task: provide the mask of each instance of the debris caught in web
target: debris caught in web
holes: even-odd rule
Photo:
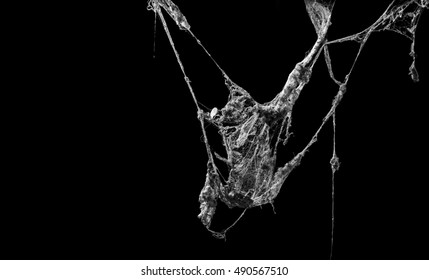
[[[330,161],[332,173],[332,193],[331,258],[334,232],[334,177],[340,166],[340,161],[336,151],[335,134],[335,111],[346,92],[346,87],[353,69],[363,47],[373,32],[394,31],[412,40],[410,55],[412,59],[410,74],[413,81],[417,82],[419,78],[415,64],[416,56],[414,51],[416,27],[423,10],[428,7],[429,0],[393,1],[379,18],[370,26],[361,32],[342,38],[329,41],[327,36],[335,1],[317,0],[304,0],[307,11],[317,34],[317,39],[313,46],[302,61],[298,62],[288,77],[283,89],[269,102],[262,104],[256,102],[248,92],[231,80],[191,30],[191,26],[177,5],[169,0],[149,0],[148,8],[160,19],[197,109],[197,117],[200,123],[208,159],[205,183],[199,196],[200,212],[198,216],[203,224],[215,237],[226,238],[226,234],[240,219],[249,208],[266,204],[273,204],[290,172],[298,166],[309,149],[317,140],[318,135],[328,120],[333,119],[333,153]],[[322,52],[331,78],[338,85],[338,91],[332,102],[331,107],[323,119],[319,127],[307,145],[291,160],[281,167],[276,164],[278,144],[285,145],[291,133],[292,115],[293,107],[305,85],[310,81],[313,67]],[[163,12],[167,13],[180,29],[192,36],[214,63],[223,76],[229,93],[228,101],[223,108],[204,111],[200,106],[170,34]],[[329,51],[329,45],[352,41],[360,45],[352,66],[343,79],[337,79],[333,73]],[[219,200],[230,208],[237,207],[244,209],[240,217],[229,227],[219,232],[211,229],[211,224]],[[213,125],[221,135],[226,157],[221,156],[213,151],[209,143],[205,127],[208,123]],[[228,177],[224,178],[215,163],[214,158],[219,160],[228,167]]]

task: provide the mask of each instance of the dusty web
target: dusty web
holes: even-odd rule
[[[150,0],[147,7],[160,19],[197,109],[197,117],[200,123],[208,158],[206,179],[199,198],[201,212],[198,216],[203,224],[215,237],[226,238],[226,232],[233,227],[249,208],[266,204],[273,204],[285,181],[292,170],[298,166],[309,149],[317,140],[319,133],[327,122],[332,118],[333,126],[333,151],[331,160],[332,182],[331,259],[333,250],[334,234],[334,216],[335,174],[341,165],[336,150],[336,123],[335,112],[346,92],[347,84],[356,62],[367,40],[373,33],[386,30],[396,32],[411,40],[411,52],[412,62],[410,68],[410,76],[416,83],[419,79],[415,64],[416,56],[414,50],[416,29],[421,14],[428,5],[429,0],[421,0],[393,1],[379,18],[370,26],[361,32],[342,38],[329,41],[327,35],[335,1],[305,0],[306,9],[314,26],[317,36],[316,42],[302,61],[298,62],[290,74],[281,92],[271,101],[263,104],[257,103],[247,91],[233,82],[210,54],[197,37],[192,33],[190,25],[178,6],[169,0]],[[329,110],[308,144],[291,160],[281,167],[276,164],[277,148],[279,144],[286,145],[290,134],[293,107],[303,88],[310,80],[313,67],[322,52],[331,78],[338,85],[338,91]],[[180,29],[192,36],[210,58],[222,74],[229,92],[228,103],[221,109],[213,108],[210,112],[201,109],[169,31],[163,12],[167,13]],[[360,45],[352,66],[344,79],[337,79],[334,74],[329,53],[329,45],[352,41]],[[242,215],[229,227],[220,232],[210,229],[212,219],[219,199],[230,208],[237,207],[244,209]],[[226,152],[225,158],[214,152],[210,146],[205,129],[207,123],[214,125],[221,135]],[[213,158],[221,160],[228,168],[228,178],[223,178]]]

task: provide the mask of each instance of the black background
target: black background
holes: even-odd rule
[[[144,1],[138,6],[121,7],[107,2],[98,6],[50,7],[56,19],[42,21],[43,28],[29,27],[29,44],[23,46],[22,56],[16,66],[18,75],[6,106],[4,158],[6,162],[1,198],[2,216],[1,259],[329,259],[331,224],[331,174],[329,161],[332,154],[332,123],[328,123],[300,166],[291,173],[274,203],[276,215],[270,205],[250,209],[239,223],[228,233],[226,242],[212,237],[198,220],[199,207],[198,196],[205,179],[206,156],[194,104],[159,19],[154,40],[154,14],[147,10]],[[342,165],[336,175],[334,259],[428,259],[428,232],[423,222],[428,213],[427,184],[427,106],[424,98],[428,91],[428,43],[424,38],[429,25],[426,10],[417,29],[416,52],[421,81],[414,84],[408,74],[410,41],[392,32],[374,33],[365,46],[352,74],[345,97],[337,110],[337,152]],[[260,103],[270,101],[282,88],[289,73],[316,41],[316,36],[302,1],[176,1],[191,25],[191,29],[233,81],[247,90]],[[305,87],[294,108],[292,130],[294,134],[286,148],[281,149],[280,164],[287,162],[306,145],[328,111],[337,88],[329,78],[324,62],[321,58],[315,66],[310,83]],[[198,99],[208,109],[225,105],[228,94],[220,72],[191,37],[176,27],[171,19],[164,13],[173,38]],[[388,5],[390,1],[337,1],[328,38],[334,39],[361,31],[375,21]],[[342,79],[357,52],[357,44],[345,43],[331,47],[332,64],[338,79]],[[212,226],[219,231],[232,223],[242,212],[238,209],[229,209],[220,202]],[[220,148],[216,134],[211,132],[214,148]]]

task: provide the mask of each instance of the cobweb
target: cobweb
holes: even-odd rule
[[[334,190],[335,174],[341,165],[336,152],[336,123],[335,112],[346,92],[347,84],[356,62],[367,40],[374,32],[393,31],[410,39],[412,63],[409,69],[412,80],[416,82],[420,79],[415,65],[416,55],[414,51],[416,27],[423,10],[428,7],[429,0],[417,0],[393,1],[379,18],[370,26],[364,30],[355,34],[330,41],[326,38],[335,2],[336,1],[304,0],[307,11],[317,34],[317,39],[313,46],[302,61],[298,62],[288,77],[283,89],[269,102],[262,104],[256,102],[248,92],[231,80],[191,30],[191,26],[177,5],[169,0],[149,0],[147,9],[154,11],[161,21],[195,104],[208,157],[206,179],[199,196],[200,212],[198,216],[205,227],[216,237],[225,239],[227,231],[233,227],[249,208],[266,204],[273,204],[290,172],[299,165],[302,159],[312,145],[316,142],[319,133],[327,122],[332,119],[333,125],[333,153],[330,161],[332,174],[332,198],[331,255],[332,259],[334,231]],[[322,52],[331,78],[338,85],[338,91],[329,110],[311,139],[304,149],[283,166],[278,166],[276,162],[278,145],[286,145],[291,134],[292,115],[293,107],[303,88],[310,80],[313,67]],[[169,31],[163,11],[171,17],[179,28],[192,36],[210,58],[222,74],[229,92],[228,103],[221,109],[214,108],[210,111],[204,111],[200,106]],[[352,40],[360,46],[351,68],[342,80],[336,78],[333,71],[328,46]],[[244,209],[241,215],[232,225],[220,232],[210,229],[211,223],[219,199],[230,208],[237,207]],[[221,135],[226,152],[225,158],[214,152],[210,146],[205,129],[207,122],[215,126]],[[213,158],[220,159],[228,168],[228,178],[223,178]]]

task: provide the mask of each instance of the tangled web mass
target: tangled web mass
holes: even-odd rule
[[[429,0],[393,1],[375,23],[361,32],[339,39],[328,41],[326,36],[329,27],[334,3],[317,0],[304,0],[306,8],[317,34],[317,40],[303,60],[298,63],[289,75],[284,88],[272,101],[262,104],[255,101],[248,92],[233,82],[220,67],[190,29],[190,25],[178,7],[171,0],[150,0],[148,6],[161,20],[196,105],[208,156],[206,179],[199,198],[201,212],[198,216],[205,227],[217,237],[224,238],[227,231],[235,224],[220,232],[209,229],[219,199],[230,208],[237,207],[245,209],[273,202],[289,174],[299,163],[312,144],[317,141],[317,135],[327,121],[332,117],[334,125],[334,151],[331,159],[332,177],[339,166],[339,161],[335,151],[335,110],[346,91],[346,86],[354,65],[343,80],[336,79],[332,69],[329,54],[329,45],[353,40],[359,44],[359,50],[355,58],[355,62],[371,33],[386,30],[396,32],[412,40],[410,54],[413,60],[409,70],[413,81],[418,81],[418,75],[415,66],[415,56],[414,47],[416,27],[421,14],[429,5]],[[283,166],[276,166],[277,144],[286,145],[292,121],[292,109],[303,88],[310,80],[313,66],[323,50],[325,59],[331,79],[338,85],[338,91],[327,114],[313,137],[303,150]],[[165,20],[163,16],[162,9],[174,20],[178,27],[191,35],[204,50],[223,74],[229,93],[228,103],[221,109],[214,108],[211,112],[206,112],[200,108],[181,61],[176,50]],[[205,131],[205,123],[210,123],[215,126],[221,135],[227,158],[222,157],[211,149]],[[224,180],[214,161],[214,156],[228,166],[228,178]]]

